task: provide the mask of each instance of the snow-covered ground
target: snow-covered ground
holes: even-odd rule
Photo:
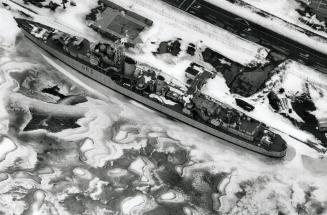
[[[300,7],[300,3],[295,0],[273,0],[275,1],[269,0],[243,0],[243,1],[255,6],[256,7],[260,9],[270,13],[287,21],[295,24],[299,24],[299,19],[298,21],[299,16],[298,12],[295,11],[295,9],[299,9]]]
[[[252,63],[256,64],[264,63],[267,53],[267,49],[259,45],[243,39],[225,30],[204,22],[196,18],[180,12],[178,9],[171,7],[159,0],[148,1],[144,0],[135,1],[129,0],[124,1],[118,0],[111,1],[125,8],[133,11],[152,20],[155,24],[149,30],[141,34],[141,38],[144,43],[141,48],[147,53],[150,50],[155,51],[151,42],[165,41],[180,38],[190,43],[197,44],[201,47],[208,46],[219,53],[236,62],[246,65]],[[161,62],[157,60],[153,57],[149,59],[150,56],[139,55],[139,59],[148,63],[161,65]]]
[[[319,31],[316,30],[310,27],[301,21],[300,20],[301,18],[305,20],[310,24],[315,24],[323,26],[325,24],[323,21],[319,21],[314,14],[311,18],[307,13],[307,16],[302,17],[297,11],[303,9],[299,1],[295,0],[242,0],[258,8],[267,12],[283,19],[291,23],[308,30],[326,37],[327,35],[326,33]],[[305,0],[304,0],[304,2],[309,2]]]
[[[264,63],[268,49],[259,45],[243,39],[225,30],[204,22],[198,19],[182,13],[178,10],[172,8],[159,0],[150,1],[140,0],[136,2],[131,0],[122,1],[120,0],[113,0],[112,2],[116,3],[128,9],[130,9],[154,21],[154,26],[143,34],[141,36],[143,40],[145,48],[152,48],[150,42],[169,40],[179,38],[184,38],[187,42],[209,46],[216,51],[235,61],[245,65],[252,63]],[[34,6],[30,6],[35,10],[37,10],[40,16],[36,16],[25,10],[24,12],[36,17],[36,21],[43,22],[58,28],[58,23],[63,23],[66,25],[59,28],[68,31],[67,26],[73,30],[89,36],[97,37],[85,24],[84,18],[87,13],[89,8],[95,7],[97,1],[90,1],[84,0],[78,2],[76,7],[69,7],[70,14],[65,13],[63,9],[59,8],[58,12],[54,13],[45,8],[39,9]],[[9,1],[5,2],[12,7],[17,8],[19,7]],[[150,62],[156,59],[149,59]],[[18,3],[23,1],[16,0]]]
[[[277,90],[280,88],[284,88],[289,95],[300,95],[305,92],[305,83],[310,83],[321,91],[327,90],[326,79],[327,81],[327,76],[316,71],[308,67],[293,61],[288,61],[278,67],[283,67],[280,73],[276,74],[266,84],[266,88],[262,91],[248,98],[241,98],[244,100],[255,106],[255,110],[245,114],[247,114],[260,121],[265,123],[270,126],[294,137],[296,137],[303,141],[310,140],[316,142],[315,137],[307,132],[301,131],[287,119],[275,112],[272,107],[270,107],[269,102],[266,96],[270,90]],[[231,94],[228,87],[221,76],[217,76],[213,79],[208,81],[202,92],[233,107],[242,111],[244,111],[236,105],[235,98],[240,98],[239,96]],[[325,102],[326,98],[326,94],[321,95],[313,94],[318,95],[312,99],[318,109],[314,114],[319,118],[324,114],[327,107]],[[300,120],[296,115],[294,118]]]
[[[17,0],[13,1],[5,0],[0,1],[8,4],[11,9],[21,11],[32,16],[35,21],[47,25],[60,29],[68,33],[75,35],[84,37],[92,41],[97,41],[102,40],[102,37],[92,31],[87,27],[85,19],[85,15],[89,13],[89,8],[93,8],[97,5],[97,1],[93,1],[83,0],[79,1],[80,3],[75,6],[71,6],[67,4],[70,12],[68,13],[63,9],[61,7],[57,8],[55,13],[51,11],[47,8],[40,8],[35,6],[31,4],[28,5],[28,8],[32,9],[33,11],[37,11],[37,15],[28,10],[14,3],[14,1],[24,6],[23,1]],[[52,1],[60,3],[62,1]],[[45,4],[48,2],[50,1],[46,1]]]
[[[327,33],[318,31],[314,32],[322,36],[318,37],[319,36],[309,36],[303,33],[301,28],[295,25],[290,24],[281,19],[277,17],[271,16],[265,17],[256,13],[259,9],[255,7],[251,6],[246,7],[236,4],[230,2],[225,0],[206,0],[209,2],[231,12],[236,14],[241,17],[242,17],[285,36],[314,49],[322,53],[327,54]],[[275,1],[263,0],[264,3],[257,5],[263,8],[269,7],[273,8],[274,3],[269,5],[268,2],[277,2]],[[287,13],[285,12],[279,12],[278,16],[279,15],[284,16],[281,18],[289,19],[294,23],[294,19],[292,14],[295,9],[291,9],[290,15],[286,16],[279,13]],[[274,9],[270,9],[269,12],[273,13],[277,13]],[[285,6],[280,6],[283,8],[288,8],[292,4]],[[303,25],[302,27],[308,28],[312,31],[310,27]]]
[[[281,77],[281,82],[277,83],[281,85],[277,86],[275,84],[275,88],[279,87],[284,88],[289,95],[298,96],[304,93],[309,94],[316,107],[318,109],[312,113],[318,118],[326,117],[327,101],[326,96],[327,84],[326,82],[327,78],[327,74],[322,74],[308,67],[302,65],[295,62],[290,62],[287,66]]]
[[[15,40],[15,37],[19,29],[11,27],[16,25],[15,21],[12,18],[12,14],[8,11],[2,8],[1,11],[1,16],[2,14],[4,18],[0,20],[0,32],[2,32],[0,35],[0,42],[2,43],[1,47],[4,48],[13,48],[10,46],[12,46]]]

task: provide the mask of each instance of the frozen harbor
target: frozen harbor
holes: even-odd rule
[[[283,87],[289,96],[306,91],[306,82],[310,85],[309,90],[317,109],[313,114],[320,116],[325,114],[327,107],[324,102],[327,77],[312,69],[295,62],[286,62],[281,72],[276,74],[262,91],[246,100],[257,108],[250,115],[281,131],[289,146],[286,158],[279,160],[271,159],[232,145],[181,123],[168,118],[118,94],[89,79],[40,51],[23,38],[10,13],[0,7],[0,120],[1,143],[0,148],[0,211],[7,214],[193,214],[327,214],[327,160],[319,153],[288,135],[306,139],[315,137],[299,129],[287,119],[272,110],[264,96],[266,89],[278,89]],[[141,36],[145,43],[139,48],[139,60],[156,64],[164,71],[174,71],[183,78],[183,61],[191,61],[182,56],[161,58],[151,55],[155,48],[150,42],[181,38],[185,41],[210,47],[244,64],[254,61],[264,63],[265,56],[259,55],[264,48],[234,36],[232,45],[226,41],[232,36],[228,32],[205,25],[199,20],[188,20],[188,16],[177,11],[166,11],[159,1],[151,4],[147,1],[113,1],[120,4],[152,19],[155,25]],[[49,16],[49,23],[53,18],[70,26],[76,26],[82,34],[94,38],[89,28],[84,28],[82,16],[88,12],[89,1],[79,1],[74,9],[80,18],[71,19],[70,12],[60,11],[61,15]],[[214,94],[216,98],[237,108],[233,98],[240,96],[230,93],[223,77],[217,76],[206,88],[208,94]],[[62,104],[58,95],[69,96],[81,96],[87,99],[75,104]],[[58,86],[55,94],[49,94],[43,90]],[[48,15],[48,10],[40,9],[40,16]],[[166,29],[168,33],[164,34],[159,29]],[[27,126],[34,129],[26,131]],[[184,24],[177,25],[176,20]]]

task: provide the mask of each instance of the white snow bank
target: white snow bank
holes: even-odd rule
[[[269,17],[264,17],[256,13],[255,14],[255,10],[259,10],[257,8],[243,7],[239,5],[230,3],[224,0],[206,0],[209,2],[235,14],[274,31],[291,39],[303,44],[316,50],[322,53],[327,54],[327,38],[325,39],[322,37],[310,37],[303,33],[299,27],[292,25],[279,18],[271,16]]]
[[[1,142],[0,145],[0,162],[4,160],[9,153],[15,151],[17,148],[16,144],[13,141],[6,137],[4,137]]]
[[[185,202],[185,200],[188,198],[181,193],[175,190],[169,190],[168,192],[164,193],[157,198],[157,201],[161,203],[162,201],[162,203],[179,204]]]
[[[123,215],[126,215],[135,214],[134,210],[135,211],[136,211],[138,207],[144,206],[147,199],[145,195],[135,195],[137,196],[126,198],[121,204],[121,211]]]
[[[144,166],[145,168],[146,164],[143,160],[142,157],[138,157],[135,161],[132,162],[128,168],[131,171],[141,176],[142,176],[144,171]]]
[[[301,5],[299,1],[293,0],[242,0],[258,8],[278,17],[291,23],[305,29],[313,32],[322,36],[327,37],[326,33],[322,31],[318,31],[314,29],[300,21],[300,17],[301,18],[305,20],[309,23],[314,23],[322,26],[325,23],[318,20],[317,20],[316,16],[309,17],[305,16],[303,17],[295,10],[300,9],[301,9]]]
[[[224,103],[230,104],[234,104],[235,99],[234,98],[231,94],[230,91],[229,87],[228,87],[224,78],[219,72],[213,79],[209,79],[206,84],[205,84],[201,90],[203,94],[207,95],[220,101]]]
[[[285,20],[290,22],[294,21],[298,21],[299,14],[294,10],[300,8],[300,4],[294,0],[242,0],[260,9],[279,17]]]
[[[17,25],[15,21],[12,17],[11,13],[5,9],[1,8],[0,9],[0,47],[6,47],[13,46],[16,38],[17,33],[21,30],[17,27],[14,27]]]

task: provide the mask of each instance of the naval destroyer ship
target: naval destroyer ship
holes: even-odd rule
[[[183,85],[152,65],[148,65],[137,62],[126,54],[123,44],[119,42],[107,43],[98,42],[94,43],[84,38],[72,35],[42,24],[32,21],[16,17],[16,21],[26,37],[40,48],[84,75],[126,96],[154,109],[194,127],[224,140],[228,142],[270,157],[280,158],[286,155],[287,144],[280,135],[272,131],[269,127],[237,110],[206,95],[201,92],[201,88],[209,78],[213,78],[215,74],[206,70],[198,64],[192,63],[185,73],[188,79],[187,84]]]

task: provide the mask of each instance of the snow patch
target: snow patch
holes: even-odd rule
[[[146,201],[146,197],[143,195],[135,195],[137,196],[126,198],[121,204],[121,211],[123,215],[127,215],[134,214],[133,211],[134,209],[135,211],[137,207],[141,207],[141,205],[144,205]]]
[[[316,50],[322,53],[327,54],[327,34],[323,34],[324,37],[311,37],[303,33],[299,27],[292,25],[277,17],[270,16],[268,17],[264,17],[254,12],[259,10],[254,7],[246,7],[236,4],[234,4],[225,0],[205,0],[224,9],[231,12],[260,25],[266,28],[274,31],[291,39],[303,44]]]
[[[4,160],[9,153],[15,151],[17,148],[16,144],[13,141],[6,137],[4,137],[1,142],[0,145],[0,162]]]

